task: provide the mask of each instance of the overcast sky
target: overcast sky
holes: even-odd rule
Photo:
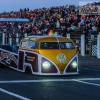
[[[82,1],[78,0],[0,0],[0,13],[4,12],[4,11],[8,12],[13,10],[14,11],[19,11],[21,7],[23,10],[23,8],[27,8],[27,7],[31,9],[32,10],[36,9],[34,8],[39,8],[46,7],[46,8],[54,6],[61,6],[69,4],[81,5],[84,4],[91,2],[98,1],[100,1],[100,0],[87,0],[89,1],[85,0],[80,0]]]

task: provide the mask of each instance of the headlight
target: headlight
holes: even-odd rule
[[[75,68],[77,67],[77,62],[75,60],[72,64],[72,67]]]
[[[48,62],[43,62],[42,66],[44,67],[42,68],[48,69],[50,67],[50,63]]]

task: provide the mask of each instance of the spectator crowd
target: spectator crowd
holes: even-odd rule
[[[78,29],[81,29],[82,27],[83,31],[82,32],[87,35],[95,34],[100,26],[100,15],[98,14],[80,14],[81,10],[80,9],[84,7],[85,10],[86,6],[81,6],[83,7],[72,5],[67,5],[65,6],[61,6],[46,8],[42,8],[31,10],[28,8],[20,9],[20,10],[16,12],[12,11],[10,12],[6,12],[0,13],[0,18],[25,18],[29,19],[29,23],[25,23],[9,22],[0,22],[0,31],[4,32],[6,35],[10,35],[9,34],[14,38],[16,38],[16,33],[18,33],[21,38],[23,37],[26,32],[29,35],[48,34],[50,30],[54,30],[52,31],[57,32],[58,35],[61,35],[65,37],[67,32],[74,32]],[[90,8],[93,6],[89,6]]]

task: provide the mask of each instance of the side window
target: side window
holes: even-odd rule
[[[27,42],[22,42],[21,45],[22,48],[26,48],[27,46]]]

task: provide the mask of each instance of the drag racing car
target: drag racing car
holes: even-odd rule
[[[57,36],[29,36],[21,40],[19,47],[16,47],[16,51],[14,51],[10,45],[0,45],[0,63],[1,63],[15,70],[22,72],[27,72],[27,70],[30,70],[32,74],[39,75],[73,75],[78,74],[79,70],[78,69],[78,57],[77,48],[76,48],[74,43],[72,40],[65,37]]]

